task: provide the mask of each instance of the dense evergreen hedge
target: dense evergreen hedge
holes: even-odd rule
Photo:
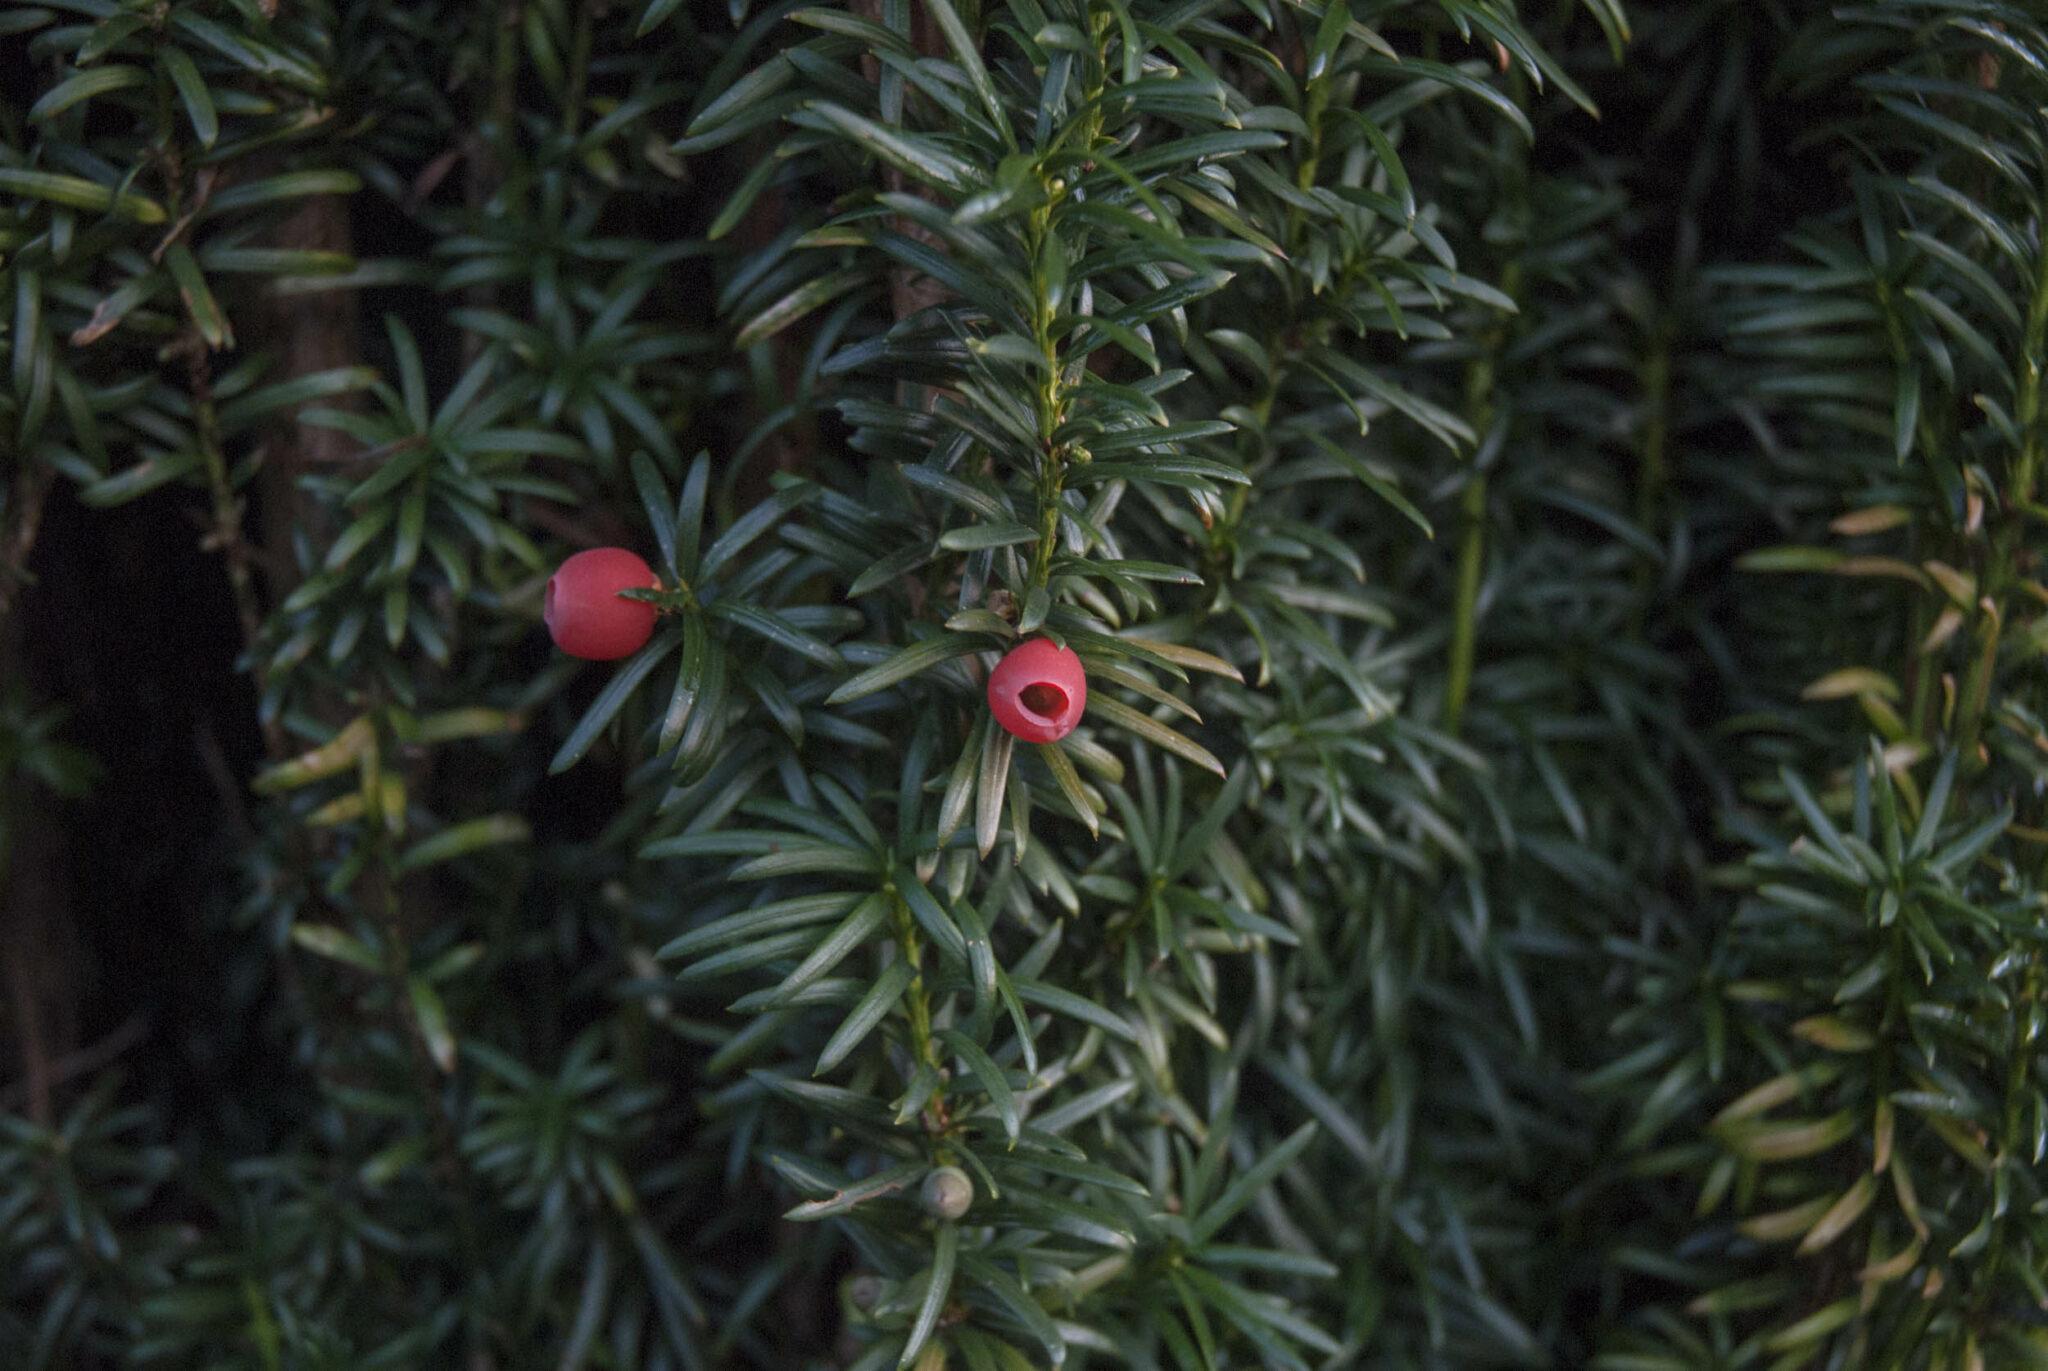
[[[2043,367],[2048,365],[2048,17],[2018,0],[948,0],[24,0],[0,12],[0,558],[0,1365],[29,1368],[1338,1368],[1998,1368],[2048,1365],[2044,903]],[[565,555],[604,544],[635,549],[662,577],[653,641],[615,666],[555,654],[540,624],[545,582]],[[1020,640],[1048,636],[1079,652],[1089,703],[1064,740],[1021,743],[990,721],[986,674]]]

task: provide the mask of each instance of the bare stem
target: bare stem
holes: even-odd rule
[[[1963,767],[1972,771],[1982,767],[1980,738],[2006,610],[2005,598],[2016,572],[2023,523],[2033,499],[2045,443],[2042,432],[2043,369],[2048,366],[2048,252],[2038,262],[2020,361],[2015,417],[2021,441],[2011,467],[2000,520],[1980,584],[1982,588],[1976,634],[1977,649],[1967,667],[1958,701],[1956,739]]]
[[[1453,618],[1444,707],[1445,727],[1454,734],[1461,728],[1476,660],[1478,600],[1483,583],[1487,474],[1477,469],[1468,476],[1460,502],[1461,530],[1455,577]],[[1509,337],[1509,326],[1503,321],[1490,329],[1482,352],[1472,363],[1466,376],[1466,413],[1482,446],[1496,414],[1493,393],[1499,359]],[[1511,261],[1502,272],[1501,288],[1511,297],[1519,295],[1523,272],[1520,260]]]
[[[0,541],[0,616],[4,616],[11,608],[15,596],[28,581],[27,565],[38,535],[48,494],[54,482],[54,471],[44,463],[25,461],[16,475],[13,494],[7,505],[8,522]]]

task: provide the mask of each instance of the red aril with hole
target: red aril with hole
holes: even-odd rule
[[[659,579],[644,560],[625,548],[608,547],[582,551],[567,558],[547,584],[542,616],[557,647],[569,655],[589,660],[606,661],[628,657],[648,643],[658,614],[653,604],[620,597],[619,592],[630,589],[660,589]]]
[[[988,677],[987,699],[998,724],[1021,741],[1050,744],[1064,737],[1077,726],[1086,705],[1087,687],[1084,669],[1076,652],[1042,637],[1018,645],[1003,657]]]

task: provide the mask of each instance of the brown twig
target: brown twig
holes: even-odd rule
[[[47,1126],[52,1118],[52,1065],[44,1035],[37,988],[22,947],[16,945],[7,961],[7,994],[12,1008],[24,1074],[24,1082],[15,1088],[27,1102],[29,1116],[38,1126]]]
[[[100,1039],[48,1062],[44,1067],[41,1085],[45,1093],[71,1079],[98,1071],[148,1036],[149,1020],[146,1014],[137,1013]],[[34,1082],[21,1082],[0,1091],[0,1111],[16,1109],[31,1099],[36,1087]]]
[[[211,500],[210,515],[201,544],[203,550],[222,554],[244,644],[261,690],[265,677],[259,643],[264,613],[256,590],[251,548],[244,531],[245,502],[234,492],[213,398],[211,358],[205,342],[195,334],[184,342],[188,388],[192,400],[196,443],[203,458]],[[261,726],[267,748],[272,757],[282,757],[288,748],[280,725],[273,720]]]
[[[209,779],[215,787],[219,801],[240,846],[252,844],[258,836],[250,820],[242,786],[237,780],[217,736],[209,723],[202,722],[194,728],[194,746]]]
[[[12,816],[0,816],[7,851],[0,853],[0,947],[5,947],[5,986],[23,1073],[18,1090],[27,1102],[29,1117],[41,1127],[54,1119],[54,1089],[60,1078],[59,1065],[75,1040],[76,1030],[71,960],[63,943],[72,926],[68,917],[67,873],[47,809],[16,802]]]
[[[535,523],[566,542],[578,547],[594,547],[629,542],[632,537],[632,526],[613,509],[592,507],[583,509],[574,514],[539,497],[528,500],[524,513]]]
[[[0,617],[11,609],[15,595],[28,581],[27,564],[39,532],[48,494],[54,482],[55,471],[41,462],[25,462],[16,476],[13,495],[7,506],[8,520],[4,540],[0,540]]]

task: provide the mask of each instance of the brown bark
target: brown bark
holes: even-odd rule
[[[940,283],[901,266],[890,269],[891,305],[898,321],[944,301],[949,293]],[[913,7],[910,39],[919,55],[940,56],[946,52],[944,41],[925,6]],[[890,220],[891,228],[942,253],[946,250],[944,243],[917,224],[899,217]],[[891,166],[883,169],[884,186],[892,195],[904,193],[907,183],[901,171]],[[882,22],[881,0],[856,0],[854,11],[878,24]],[[863,56],[863,73],[872,81],[879,81],[880,65],[872,56]],[[912,184],[911,193],[933,200],[929,188]]]
[[[504,182],[516,157],[517,83],[521,0],[501,0],[494,13],[485,11],[481,19],[487,25],[486,46],[492,55],[488,82],[479,84],[473,108],[479,127],[468,132],[457,144],[422,171],[414,186],[415,202],[423,202],[458,159],[463,167],[462,195],[465,208],[474,219],[482,219],[486,205]],[[496,309],[499,294],[494,284],[481,281],[463,290],[464,307],[484,311]],[[464,330],[460,347],[464,368],[482,354],[487,340],[479,333]]]
[[[315,509],[299,490],[299,476],[311,467],[349,460],[355,453],[355,441],[339,431],[307,424],[299,418],[303,406],[278,416],[271,427],[264,459],[251,488],[270,605],[276,605],[296,587],[299,569],[292,548],[295,531],[315,518]],[[353,288],[341,288],[267,299],[254,315],[263,342],[277,349],[279,363],[272,378],[281,381],[360,363],[359,300]],[[284,249],[353,253],[350,201],[342,196],[318,196],[303,201],[278,227],[276,245]],[[285,997],[303,1009],[306,995],[297,959],[281,952],[274,960]],[[292,750],[282,730],[274,724],[261,728],[266,752],[273,762],[285,758]],[[303,862],[316,838],[300,830],[288,839],[294,862]],[[236,797],[230,812],[246,828],[238,784],[230,777],[225,788]],[[320,403],[331,408],[350,408],[354,397],[343,395]],[[217,745],[210,757],[203,741],[200,754],[216,772]]]
[[[296,411],[280,416],[255,487],[265,564],[277,582],[269,587],[273,602],[289,592],[296,573],[290,545],[293,531],[308,514],[297,480],[307,468],[348,458],[354,442],[341,432],[304,424]],[[278,349],[280,363],[274,375],[281,380],[357,364],[360,360],[358,301],[354,289],[337,289],[277,298],[263,321],[265,337]],[[349,200],[338,195],[307,198],[278,228],[279,248],[349,253],[353,250]],[[318,403],[330,407],[347,407],[348,396]]]
[[[817,444],[816,426],[806,415],[787,423],[762,445],[762,451],[775,472],[799,472],[810,466],[809,456]],[[757,198],[738,228],[740,240],[751,248],[765,247],[788,225],[787,209],[779,192],[772,185]],[[804,349],[799,345],[808,328],[801,326],[777,334],[768,341],[778,396],[794,396],[799,390]],[[770,487],[763,480],[757,493],[764,496]],[[760,408],[764,417],[775,401],[771,396],[770,403]]]

